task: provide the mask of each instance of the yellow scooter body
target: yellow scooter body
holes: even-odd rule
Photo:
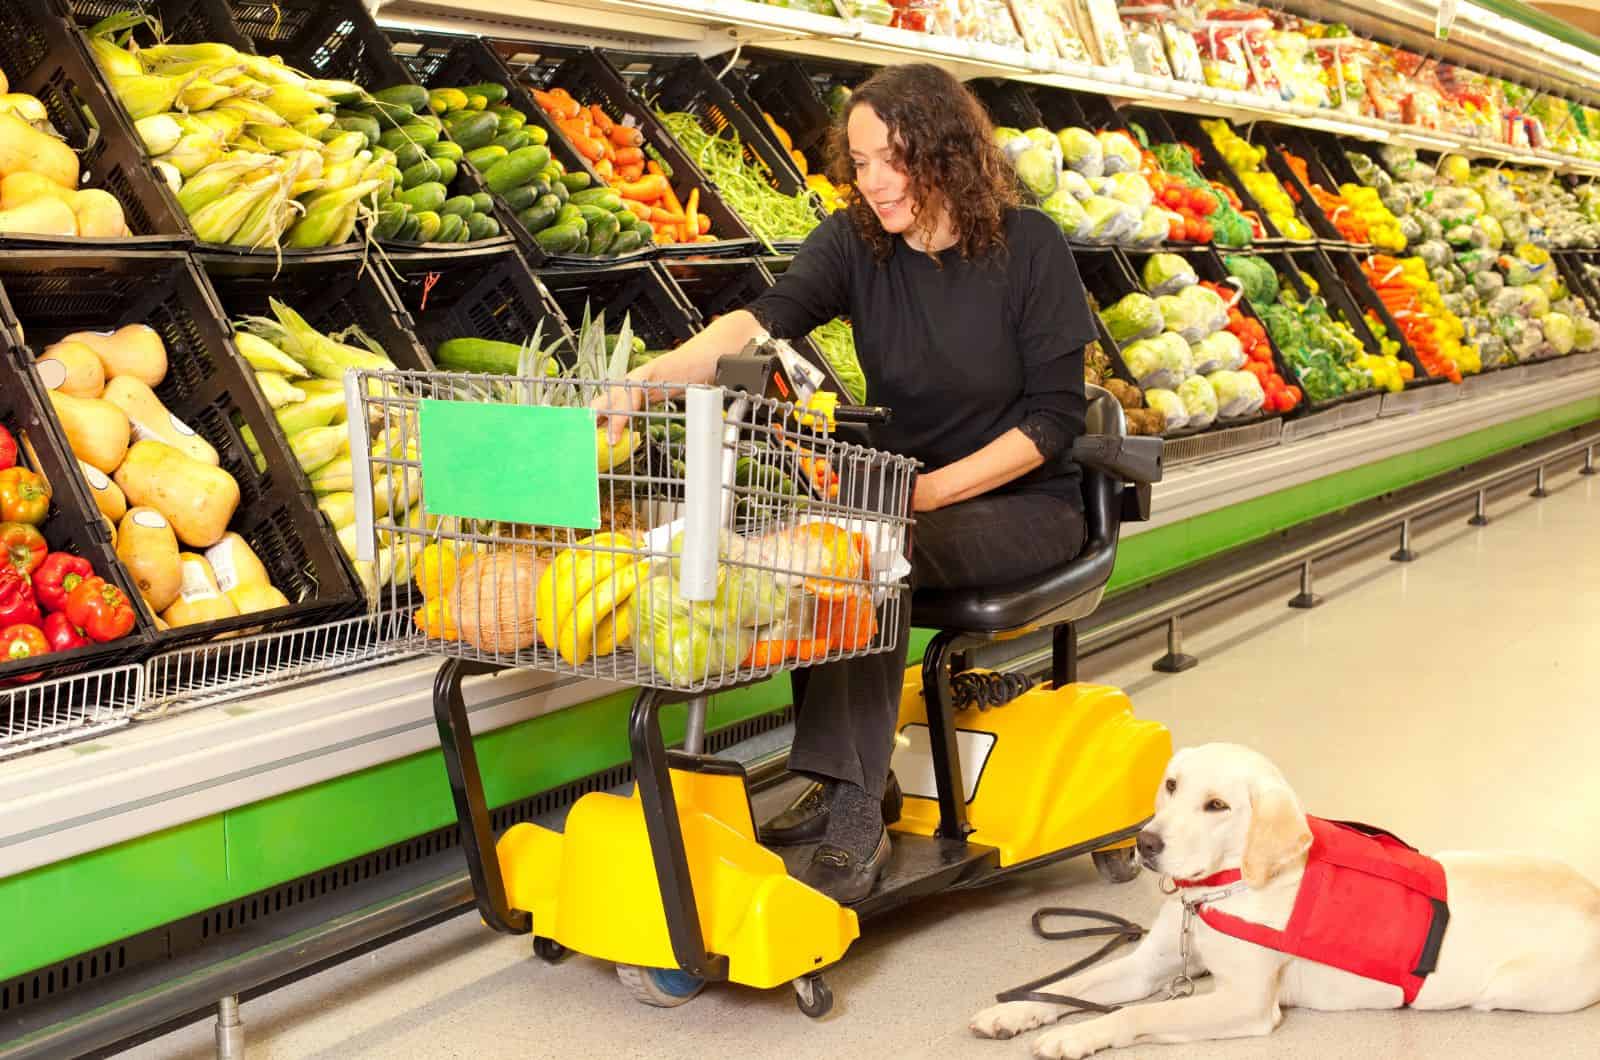
[[[957,712],[955,720],[965,782],[970,842],[998,848],[1001,866],[1011,865],[1127,831],[1153,815],[1155,794],[1172,752],[1170,733],[1159,723],[1135,718],[1128,695],[1116,688],[1079,683],[1057,689],[1045,683],[1004,705],[983,712],[974,707]],[[906,795],[901,821],[891,829],[911,834],[933,836],[940,819],[934,786],[926,768],[927,722],[920,671],[908,671],[897,730],[902,739],[895,755],[895,769]],[[1105,848],[1130,845],[1131,837],[1107,843]]]
[[[789,876],[781,857],[757,844],[744,777],[672,770],[671,774],[702,933],[709,951],[727,956],[730,981],[761,988],[779,986],[837,961],[860,933],[856,914]],[[564,834],[529,824],[516,824],[498,841],[497,850],[511,907],[531,912],[534,934],[552,939],[577,952],[618,963],[657,968],[678,968],[672,949],[638,789],[629,798],[594,792],[579,799],[569,813]]]

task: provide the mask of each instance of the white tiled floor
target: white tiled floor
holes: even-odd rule
[[[1383,823],[1425,849],[1518,847],[1557,853],[1600,880],[1600,805],[1591,764],[1600,758],[1600,730],[1592,718],[1600,676],[1600,480],[1561,473],[1552,498],[1536,503],[1518,493],[1497,502],[1494,525],[1471,531],[1456,514],[1417,536],[1422,559],[1406,567],[1386,561],[1388,547],[1319,576],[1326,604],[1313,612],[1288,611],[1289,582],[1191,620],[1186,646],[1204,659],[1191,673],[1169,677],[1150,672],[1155,643],[1131,645],[1089,661],[1085,677],[1126,686],[1142,714],[1166,722],[1179,745],[1221,738],[1250,743],[1277,759],[1314,813]],[[1148,877],[1121,889],[1101,885],[1087,863],[1071,863],[987,892],[929,901],[862,939],[829,978],[839,999],[834,1015],[815,1024],[796,1013],[790,991],[712,990],[683,1009],[653,1010],[631,1002],[606,965],[580,958],[551,968],[531,957],[526,939],[497,937],[468,916],[244,1006],[250,1060],[274,1058],[723,1058],[999,1058],[1028,1056],[1026,1041],[981,1042],[968,1037],[965,1020],[998,990],[1076,959],[1082,948],[1032,938],[1028,916],[1040,904],[1089,905],[1148,921],[1159,899]],[[1393,1012],[1326,1015],[1293,1010],[1270,1039],[1128,1050],[1129,1058],[1366,1057],[1372,1058],[1589,1057],[1600,1051],[1599,1007],[1571,1016]],[[199,1058],[212,1054],[208,1022],[132,1051],[140,1058]]]

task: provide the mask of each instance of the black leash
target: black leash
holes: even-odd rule
[[[1031,923],[1033,931],[1042,938],[1049,940],[1071,940],[1106,936],[1109,940],[1096,952],[1063,969],[997,995],[996,1000],[1000,1002],[1028,1001],[1068,1006],[1079,1010],[1103,1014],[1115,1011],[1117,1006],[1107,1006],[1073,997],[1039,992],[1039,988],[1057,980],[1072,976],[1096,964],[1124,945],[1137,942],[1145,935],[1145,929],[1122,917],[1098,911],[1064,907],[1046,907],[1034,912]],[[1044,926],[1044,919],[1058,916],[1101,921],[1106,926],[1052,931]]]

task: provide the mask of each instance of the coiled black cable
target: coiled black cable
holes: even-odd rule
[[[981,710],[986,710],[1009,703],[1026,693],[1033,687],[1034,680],[1026,674],[1018,672],[1003,672],[980,670],[969,670],[952,676],[951,681],[952,698],[957,709],[976,706]]]

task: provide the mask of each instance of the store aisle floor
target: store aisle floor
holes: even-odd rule
[[[1155,675],[1148,665],[1159,649],[1147,641],[1089,661],[1086,676],[1128,687],[1140,712],[1169,724],[1179,745],[1218,739],[1244,741],[1275,757],[1313,813],[1382,823],[1423,848],[1520,848],[1557,854],[1600,881],[1600,803],[1592,779],[1600,738],[1593,711],[1600,680],[1600,549],[1600,480],[1560,474],[1551,499],[1504,499],[1492,527],[1470,531],[1457,516],[1418,536],[1421,561],[1402,567],[1375,553],[1320,577],[1326,605],[1310,613],[1284,609],[1290,583],[1191,621],[1187,641],[1204,662],[1183,676]],[[1149,876],[1120,889],[1101,884],[1085,862],[1068,864],[988,892],[927,902],[861,940],[830,978],[839,1002],[829,1019],[815,1024],[797,1013],[790,992],[715,988],[683,1009],[656,1011],[631,1002],[607,965],[580,958],[552,968],[532,958],[527,940],[498,937],[467,916],[244,1006],[250,1059],[591,1058],[1015,1058],[1028,1056],[1028,1041],[986,1042],[970,1038],[965,1022],[994,992],[1073,961],[1089,947],[1033,939],[1027,918],[1044,903],[1101,908],[1148,922],[1160,899]],[[1375,1058],[1588,1057],[1600,1039],[1600,1006],[1572,1016],[1403,1012],[1324,1014],[1292,1010],[1269,1039],[1133,1049],[1110,1054],[1130,1060],[1371,1056]],[[213,1055],[209,1021],[130,1052],[132,1057],[193,1060]]]

